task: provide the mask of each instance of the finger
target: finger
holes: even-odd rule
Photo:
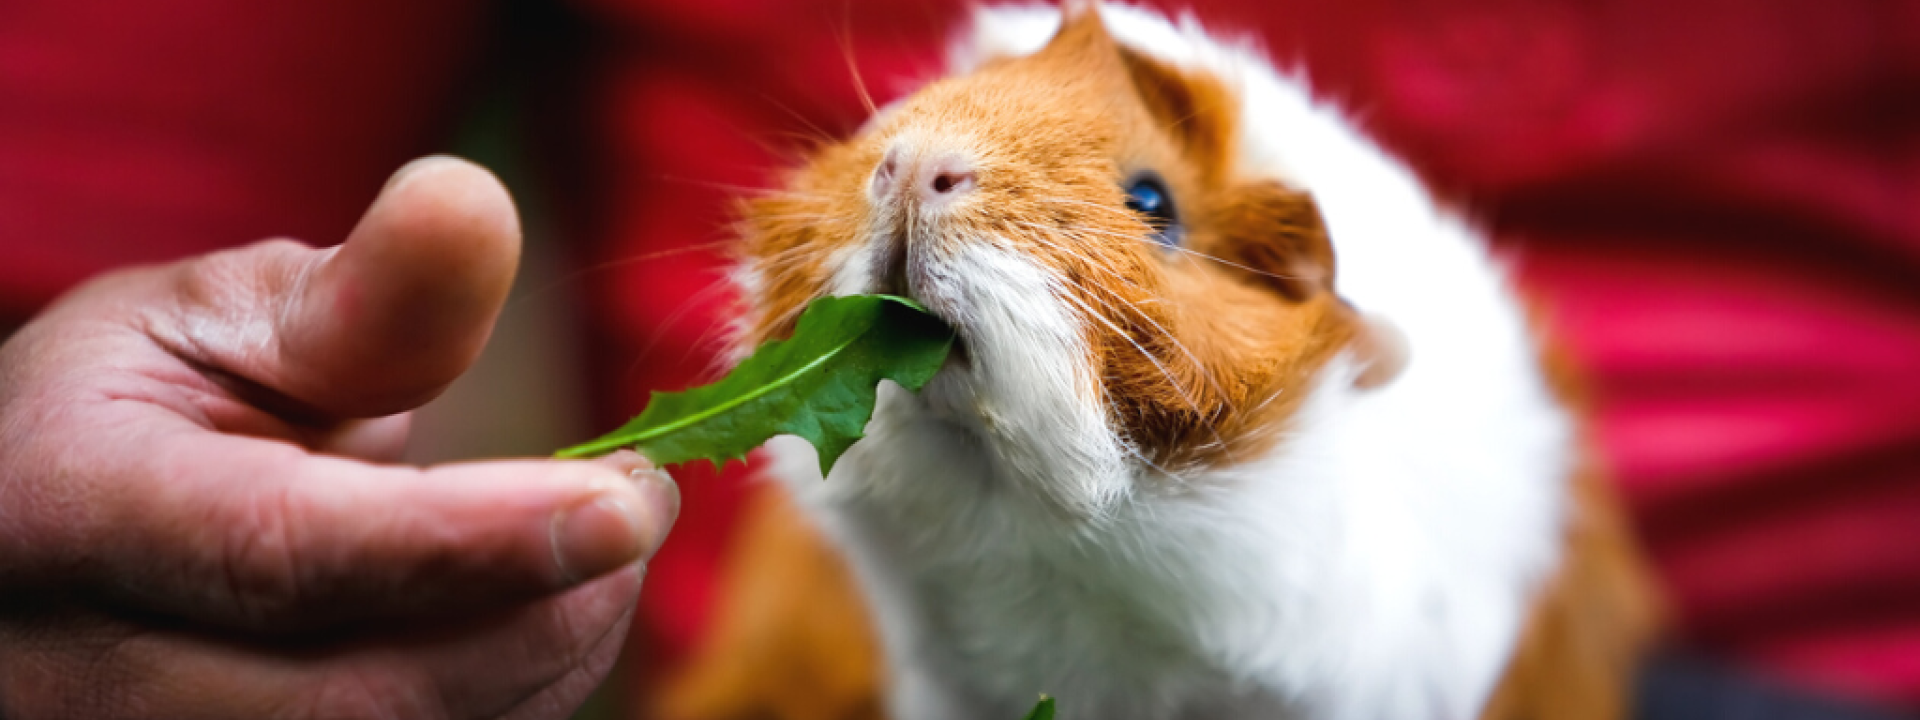
[[[136,627],[119,621],[103,636],[51,645],[42,641],[0,649],[0,658],[13,655],[0,672],[1,686],[26,688],[29,692],[8,694],[10,717],[193,718],[429,717],[494,718],[537,701],[547,712],[530,716],[559,720],[605,676],[627,630],[643,576],[638,567],[629,567],[569,592],[469,624],[369,633],[348,641],[306,646],[262,644],[179,631]]]
[[[505,720],[540,720],[572,717],[615,668],[627,639],[635,610],[630,607],[626,614],[598,644],[591,649],[582,663],[555,680],[537,694],[501,716]]]
[[[316,452],[376,462],[395,463],[403,459],[407,446],[411,425],[411,414],[404,413],[390,416],[344,422],[320,435],[309,438],[306,444]]]
[[[626,635],[644,574],[638,566],[630,566],[554,600],[537,603],[490,623],[449,630],[434,630],[404,637],[398,647],[376,642],[341,655],[339,665],[353,676],[398,676],[410,674],[429,680],[452,717],[495,718],[550,692],[569,697],[556,698],[577,705],[611,667],[610,648],[615,656]],[[592,683],[580,683],[581,676],[591,676]],[[546,716],[559,720],[566,714]]]
[[[193,431],[158,433],[129,442],[118,470],[100,475],[111,485],[116,474],[153,487],[148,493],[99,493],[88,534],[70,545],[96,550],[76,561],[92,584],[140,604],[219,625],[269,633],[310,632],[370,618],[477,611],[514,604],[580,583],[648,556],[659,545],[677,510],[677,489],[630,451],[595,462],[511,461],[447,465],[423,470],[378,466],[309,454],[290,445]]]
[[[570,716],[607,677],[626,645],[637,607],[640,579],[645,572],[635,570],[633,591],[627,595],[601,594],[607,597],[619,597],[621,601],[602,606],[619,613],[611,625],[603,625],[598,619],[605,614],[587,614],[568,607],[557,608],[549,617],[568,619],[566,625],[576,629],[564,637],[574,642],[562,652],[542,653],[537,648],[527,657],[548,659],[545,663],[531,666],[540,670],[533,678],[540,686],[532,693],[517,693],[521,701],[507,712],[498,712],[491,700],[482,694],[485,688],[475,687],[468,707],[488,709],[474,716],[561,720]],[[499,662],[500,654],[485,646],[478,646],[464,654],[473,661],[471,665],[442,670],[442,676],[461,679],[473,684],[483,683],[486,670]],[[592,637],[591,643],[582,647],[577,642]]]
[[[402,168],[339,250],[321,265],[292,308],[280,317],[281,360],[294,370],[285,378],[290,394],[303,399],[329,397],[334,410],[351,415],[386,414],[412,408],[435,395],[471,364],[489,335],[510,288],[520,253],[520,231],[512,200],[498,180],[476,165],[448,158],[428,158]],[[349,397],[337,397],[347,387]]]
[[[342,246],[320,251],[281,240],[208,256],[180,265],[168,290],[178,306],[178,317],[151,330],[163,345],[202,366],[231,375],[288,399],[293,409],[319,414],[322,420],[383,416],[410,409],[437,395],[478,356],[506,299],[519,258],[520,230],[510,196],[493,175],[473,164],[449,158],[428,158],[403,167],[381,193]]]

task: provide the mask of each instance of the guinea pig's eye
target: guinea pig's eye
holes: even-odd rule
[[[1156,176],[1150,174],[1137,177],[1129,182],[1126,189],[1128,197],[1126,203],[1128,208],[1143,215],[1155,231],[1153,237],[1156,242],[1166,246],[1175,246],[1179,244],[1183,229],[1179,223],[1172,197],[1161,180]]]

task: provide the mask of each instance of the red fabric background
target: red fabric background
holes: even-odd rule
[[[1551,304],[1565,340],[1594,373],[1602,441],[1692,642],[1798,680],[1920,705],[1920,277],[1920,4],[1861,0],[1724,0],[1231,2],[1200,0],[1211,26],[1255,30],[1279,58],[1299,63],[1441,187],[1484,217],[1527,285]],[[191,253],[269,235],[339,238],[391,168],[426,145],[469,57],[479,11],[460,0],[283,2],[184,0],[153,7],[96,0],[0,0],[0,302],[21,311],[101,266]],[[600,156],[594,257],[614,270],[588,275],[601,326],[624,330],[602,337],[594,377],[620,380],[606,417],[637,410],[648,388],[677,385],[704,372],[717,307],[711,287],[732,185],[761,186],[798,133],[848,131],[861,115],[841,48],[849,48],[876,96],[891,97],[932,72],[955,8],[873,0],[820,4],[790,0],[585,0],[582,5],[613,41],[595,60],[588,137]],[[651,571],[642,631],[670,658],[701,632],[740,485],[684,476],[685,516]]]
[[[248,2],[244,0],[171,0],[157,4],[108,0],[0,0],[0,310],[16,315],[107,266],[169,259],[277,235],[328,244],[342,239],[389,172],[439,139],[470,55],[480,45],[482,18],[471,0]]]

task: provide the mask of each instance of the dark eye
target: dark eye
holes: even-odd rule
[[[1126,204],[1128,208],[1143,215],[1155,231],[1154,239],[1162,245],[1175,246],[1179,244],[1183,230],[1179,223],[1172,197],[1161,180],[1154,175],[1144,175],[1129,181],[1126,190],[1128,198]]]

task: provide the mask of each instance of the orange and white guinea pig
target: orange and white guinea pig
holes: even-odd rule
[[[678,717],[1017,720],[1043,692],[1058,699],[1059,717],[1077,720],[1611,718],[1623,714],[1633,662],[1653,625],[1652,606],[1624,530],[1590,471],[1580,426],[1520,299],[1472,226],[1435,199],[1412,173],[1253,49],[1144,10],[1113,6],[981,10],[952,54],[951,74],[876,114],[855,137],[819,149],[774,192],[745,202],[739,278],[747,304],[740,347],[785,335],[808,300],[827,295],[888,292],[914,298],[957,330],[960,351],[918,395],[885,385],[867,435],[822,479],[810,446],[791,437],[770,444],[771,470],[792,500],[768,500],[752,514],[712,642],[667,696],[666,713]]]

